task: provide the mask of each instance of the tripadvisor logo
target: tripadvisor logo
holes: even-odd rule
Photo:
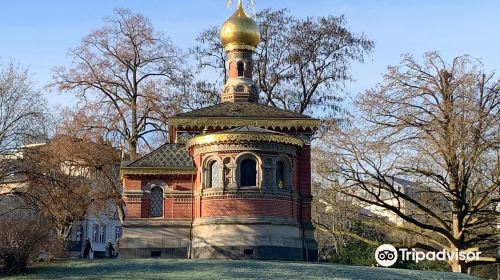
[[[380,266],[389,267],[393,265],[397,262],[399,256],[400,260],[405,261],[409,260],[417,262],[424,260],[436,261],[434,260],[445,261],[455,260],[466,261],[474,261],[479,260],[481,252],[469,252],[456,250],[454,251],[450,251],[444,250],[435,252],[435,251],[424,252],[422,251],[418,251],[414,248],[410,249],[405,248],[401,248],[398,250],[393,246],[389,244],[383,244],[378,247],[375,252],[375,258],[377,262]]]
[[[375,254],[375,258],[377,262],[380,266],[389,267],[395,264],[398,258],[398,253],[395,247],[389,244],[383,244],[376,249]]]

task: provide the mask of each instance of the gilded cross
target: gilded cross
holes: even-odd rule
[[[248,8],[252,10],[255,17],[255,0],[248,0]],[[226,5],[227,8],[230,8],[232,6],[233,2],[233,0],[227,0]],[[241,4],[239,3],[243,1],[242,0],[238,0],[238,4]]]
[[[249,0],[248,3],[248,7],[250,8],[254,8],[255,6],[255,0]],[[233,2],[232,0],[227,0],[227,5],[226,5],[228,8],[232,6]],[[238,0],[238,2],[242,2],[242,0]]]

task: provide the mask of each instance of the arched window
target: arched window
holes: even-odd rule
[[[256,161],[252,159],[244,159],[241,163],[240,171],[241,185],[242,186],[256,186],[256,176],[257,172],[256,167]]]
[[[151,217],[162,217],[163,215],[163,192],[162,188],[156,186],[151,189]]]
[[[240,77],[244,75],[244,66],[243,62],[239,62],[237,65],[238,76]]]
[[[209,174],[210,172],[209,186],[207,187],[213,188],[218,186],[220,180],[219,167],[219,163],[216,161],[212,161],[209,166],[210,169]]]
[[[235,90],[237,92],[244,92],[245,91],[245,87],[242,85],[238,85]]]
[[[283,188],[285,185],[285,166],[283,162],[282,161],[278,161],[276,167],[276,186],[279,188]]]

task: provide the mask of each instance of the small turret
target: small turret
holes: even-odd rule
[[[227,53],[227,59],[228,79],[222,91],[221,102],[258,102],[259,96],[259,91],[253,82],[252,78],[253,64],[252,53],[256,48],[260,40],[260,33],[259,28],[255,20],[248,16],[244,10],[242,1],[240,0],[237,8],[233,15],[227,19],[221,27],[220,36],[221,42]]]

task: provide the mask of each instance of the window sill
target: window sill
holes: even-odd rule
[[[251,190],[258,189],[261,187],[255,186],[240,186],[236,188],[239,190]]]

